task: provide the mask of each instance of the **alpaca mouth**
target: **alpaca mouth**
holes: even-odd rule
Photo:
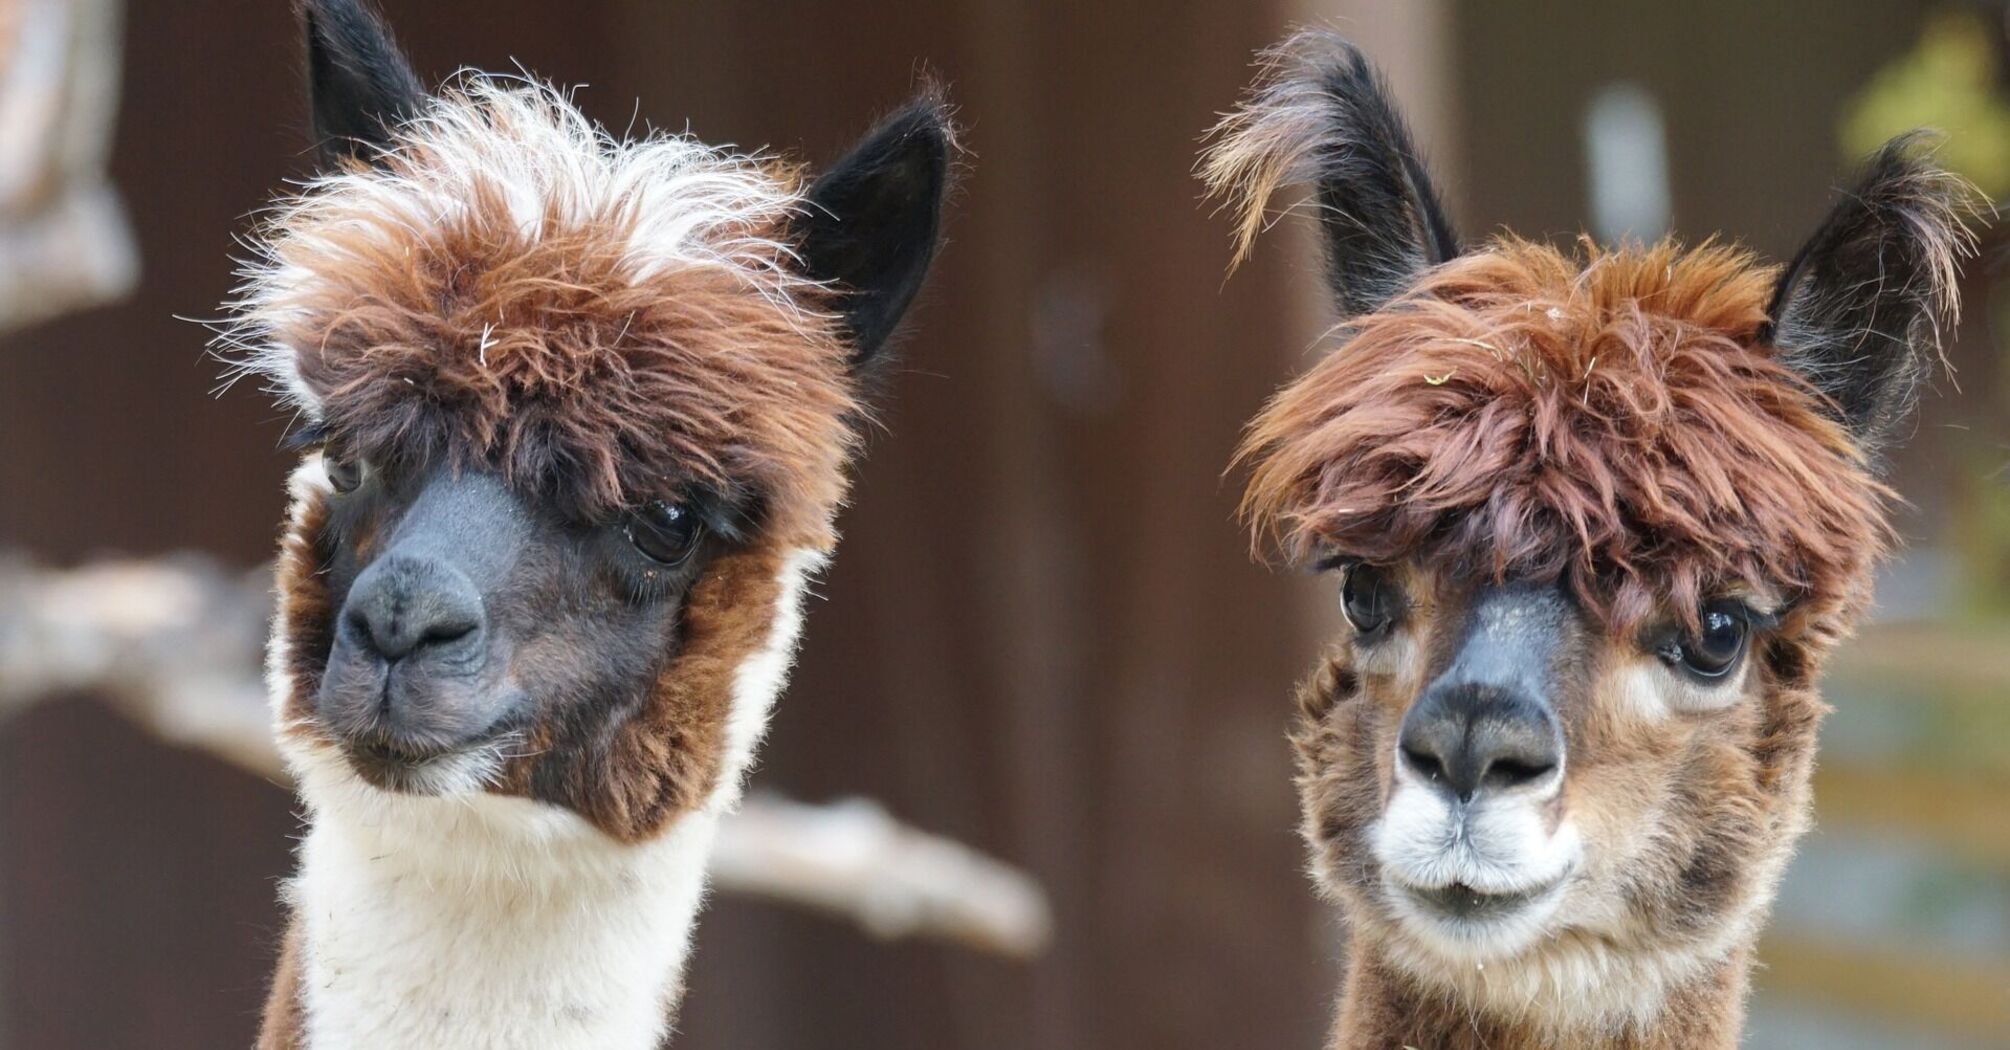
[[[1462,923],[1481,924],[1507,919],[1546,899],[1561,887],[1563,879],[1559,878],[1528,889],[1505,892],[1485,891],[1457,881],[1442,887],[1403,886],[1402,891],[1426,913],[1438,918]]]
[[[1461,945],[1467,951],[1487,945],[1499,951],[1512,942],[1518,943],[1543,923],[1560,897],[1570,874],[1566,872],[1542,883],[1514,890],[1491,890],[1456,881],[1442,886],[1423,886],[1390,879],[1389,888],[1399,897],[1399,911],[1408,913],[1412,921],[1421,923],[1418,933],[1432,931],[1431,939],[1449,938],[1449,943]]]
[[[362,780],[376,788],[397,793],[430,796],[449,794],[478,787],[493,773],[499,763],[501,733],[495,733],[445,749],[419,747],[402,741],[380,738],[344,741],[340,748],[349,766]]]
[[[522,740],[527,702],[519,689],[486,689],[479,679],[422,674],[398,675],[403,666],[365,658],[330,664],[317,700],[319,727],[357,777],[377,789],[411,795],[447,795],[482,789],[502,767],[513,742]],[[355,665],[378,664],[358,672]]]

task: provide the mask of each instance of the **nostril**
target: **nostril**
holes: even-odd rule
[[[1486,787],[1509,788],[1538,781],[1547,776],[1557,768],[1554,762],[1537,759],[1523,759],[1502,757],[1490,762],[1482,778]]]
[[[389,558],[370,567],[359,577],[347,598],[341,628],[349,642],[387,662],[397,662],[427,649],[460,651],[469,639],[480,636],[484,623],[481,597],[464,575],[446,563],[408,558]]]
[[[1415,773],[1430,782],[1437,783],[1445,778],[1446,770],[1441,760],[1435,754],[1406,742],[1399,748],[1405,761]]]
[[[1492,687],[1463,684],[1431,689],[1405,716],[1399,737],[1400,759],[1418,779],[1467,803],[1487,792],[1522,787],[1544,788],[1559,781],[1564,745],[1555,717],[1546,704],[1524,693]]]
[[[350,602],[342,615],[344,633],[352,644],[385,660],[394,661],[406,654],[414,646],[415,636],[405,629],[403,619],[389,603],[380,601]]]
[[[473,633],[478,625],[470,620],[441,621],[427,625],[419,631],[416,647],[444,645],[457,641]]]
[[[476,634],[480,627],[479,621],[463,616],[432,618],[409,610],[399,613],[376,616],[365,614],[357,618],[355,638],[387,661],[395,662],[425,651],[446,649]]]
[[[370,618],[364,610],[351,603],[342,614],[342,629],[352,642],[368,645],[374,648],[375,643],[374,633]]]

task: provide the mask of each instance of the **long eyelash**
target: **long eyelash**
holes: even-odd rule
[[[709,486],[694,486],[687,493],[684,503],[715,536],[730,543],[741,543],[757,529],[761,502],[755,494],[746,492],[726,493]]]
[[[668,592],[670,584],[662,578],[664,574],[659,571],[652,578],[647,571],[629,570],[619,573],[629,601],[639,603],[658,599]]]
[[[1317,573],[1323,573],[1344,568],[1359,560],[1345,553],[1335,552],[1324,555],[1314,562],[1312,568]]]
[[[328,438],[330,429],[325,422],[318,421],[307,424],[284,435],[281,441],[281,448],[291,451],[303,451],[324,444]]]
[[[673,568],[643,563],[644,556],[634,550],[625,536],[618,541],[624,549],[613,556],[613,563],[606,567],[612,573],[614,581],[629,601],[639,603],[658,600],[676,591],[680,585],[694,585],[697,578],[703,574],[703,566],[691,567],[706,553],[701,549],[683,566]],[[708,540],[701,534],[697,541],[702,547]]]
[[[1769,630],[1778,626],[1784,609],[1773,612],[1763,612],[1742,601],[1733,600],[1725,610],[1740,619],[1750,628],[1755,631]]]
[[[639,566],[629,559],[621,559],[619,563],[607,566],[607,571],[611,572],[613,581],[627,600],[637,604],[653,601],[663,598],[675,589],[677,573],[659,568],[652,570]]]

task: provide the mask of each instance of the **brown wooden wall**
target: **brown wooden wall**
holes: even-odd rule
[[[587,83],[583,105],[617,127],[632,115],[718,141],[773,145],[828,159],[929,67],[950,81],[968,129],[969,167],[937,271],[844,528],[848,539],[813,614],[798,682],[783,703],[757,784],[809,799],[865,793],[912,822],[971,841],[1037,871],[1057,898],[1060,938],[1049,958],[1028,968],[937,947],[872,944],[851,929],[764,905],[722,900],[703,924],[680,1046],[1011,1048],[1313,1046],[1323,1025],[1334,933],[1302,881],[1282,734],[1289,683],[1308,659],[1301,590],[1248,565],[1220,473],[1239,423],[1286,371],[1286,265],[1277,253],[1223,285],[1226,227],[1207,218],[1188,173],[1198,135],[1242,85],[1249,50],[1273,37],[1284,20],[1269,2],[1017,0],[830,2],[384,0],[423,69],[524,66],[560,81]],[[214,397],[200,330],[171,316],[208,314],[229,288],[230,235],[284,174],[300,171],[304,137],[291,24],[282,0],[134,0],[115,171],[140,233],[145,283],[131,302],[0,341],[0,545],[25,545],[51,560],[196,548],[248,566],[267,554],[281,507],[280,419],[251,389]],[[286,794],[199,758],[160,750],[79,699],[0,730],[0,1048],[34,1050],[247,1046],[279,918],[273,898],[295,827]]]
[[[1280,1048],[1318,1045],[1339,935],[1301,876],[1283,735],[1291,680],[1310,663],[1318,590],[1248,565],[1221,470],[1239,424],[1291,367],[1314,330],[1312,255],[1276,241],[1225,284],[1226,224],[1209,219],[1188,174],[1198,135],[1247,79],[1247,55],[1295,17],[1352,9],[1349,31],[1398,55],[1417,41],[1394,22],[1428,15],[1446,30],[1425,85],[1450,104],[1419,121],[1472,235],[1506,222],[1531,235],[1567,235],[1584,221],[1577,124],[1589,86],[1619,75],[1643,81],[1668,107],[1678,229],[1691,235],[1727,228],[1778,255],[1813,221],[1836,167],[1831,127],[1841,97],[1905,39],[1915,0],[1502,5],[1490,0],[742,0],[382,0],[424,69],[525,67],[584,89],[584,107],[616,127],[631,119],[827,160],[929,67],[948,80],[966,121],[970,172],[850,512],[844,547],[812,613],[800,676],[781,706],[757,784],[813,800],[854,793],[1033,869],[1056,896],[1060,938],[1047,959],[1028,967],[928,946],[872,944],[850,928],[769,906],[721,900],[703,923],[679,1048]],[[198,549],[247,566],[266,556],[281,509],[280,419],[252,390],[210,396],[216,373],[192,324],[226,294],[231,235],[284,174],[300,171],[304,135],[291,23],[283,0],[130,0],[126,87],[114,168],[142,240],[144,285],[129,303],[0,339],[0,546],[25,545],[51,559]],[[164,752],[79,698],[0,728],[0,1050],[207,1050],[247,1046],[279,921],[274,895],[295,827],[287,794],[192,755]],[[2002,414],[1981,393],[1934,408],[1901,472],[1906,493],[1931,510],[1955,434],[1979,434]],[[1990,391],[1993,363],[1977,345],[1965,387]]]
[[[1469,162],[1454,175],[1469,237],[1507,228],[1527,236],[1567,241],[1588,222],[1581,122],[1587,100],[1598,87],[1618,80],[1637,84],[1653,95],[1665,115],[1670,159],[1673,233],[1691,243],[1719,232],[1778,261],[1787,260],[1816,225],[1854,162],[1837,145],[1837,129],[1852,98],[1887,63],[1913,45],[1923,14],[1963,6],[1914,0],[1683,0],[1616,0],[1571,5],[1569,20],[1529,16],[1529,7],[1478,0],[1461,0],[1454,25],[1456,94],[1461,112],[1457,145]],[[2003,344],[1989,334],[1990,291],[2003,277],[2001,256],[1994,250],[1965,267],[1966,327],[1947,348],[1952,375],[1935,376],[1922,402],[1918,423],[1894,458],[1893,479],[1910,504],[1898,513],[1899,526],[1918,547],[1945,542],[1952,502],[1999,458],[2010,431],[2002,406]]]

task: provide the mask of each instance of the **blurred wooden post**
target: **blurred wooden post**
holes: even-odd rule
[[[0,0],[0,331],[127,295],[137,279],[138,253],[106,171],[116,112],[120,67],[119,0]]]

